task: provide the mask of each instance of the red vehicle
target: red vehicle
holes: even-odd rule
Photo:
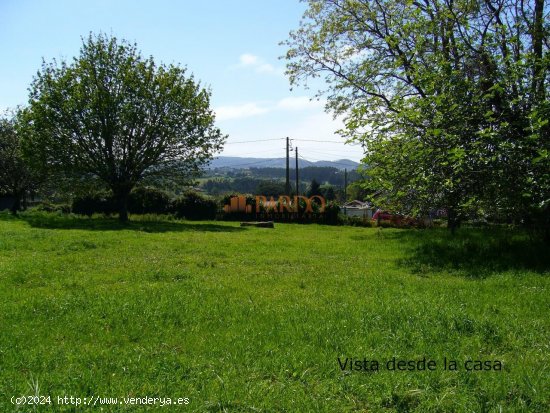
[[[419,225],[419,221],[413,218],[405,216],[401,214],[390,213],[390,212],[379,209],[373,214],[372,221],[388,221],[397,226],[415,226]]]
[[[378,209],[374,214],[372,217],[372,220],[375,221],[381,220],[386,221],[390,221],[394,222],[397,221],[401,221],[404,217],[401,215],[397,214],[393,214],[387,211],[384,211],[380,209]]]

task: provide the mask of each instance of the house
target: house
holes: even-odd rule
[[[363,208],[371,206],[369,204],[369,203],[358,200],[354,200],[346,203],[341,207],[346,208]]]
[[[368,202],[364,202],[359,200],[354,200],[343,204],[342,209],[345,215],[350,216],[357,217],[365,219],[371,219],[373,214],[373,208]]]

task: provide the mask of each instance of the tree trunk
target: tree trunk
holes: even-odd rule
[[[448,221],[448,228],[450,231],[453,236],[455,234],[457,229],[459,228],[461,223],[461,219],[455,208],[450,207],[452,208],[448,208],[448,217],[447,215]]]
[[[132,188],[129,186],[124,186],[113,189],[114,196],[116,201],[119,215],[119,220],[122,222],[128,222],[128,199]]]
[[[550,204],[548,204],[543,208],[542,215],[542,219],[540,223],[540,224],[542,228],[542,238],[545,243],[550,245]]]
[[[17,215],[17,213],[20,209],[21,211],[21,199],[22,195],[18,193],[14,193],[13,192],[14,202],[11,208],[10,207],[10,211],[13,215]]]

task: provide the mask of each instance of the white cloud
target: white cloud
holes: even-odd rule
[[[305,96],[300,96],[298,97],[289,97],[281,99],[277,104],[277,109],[290,110],[300,110],[315,109],[324,108],[326,102],[319,100],[312,100]]]
[[[253,66],[257,64],[258,64],[259,59],[257,56],[250,54],[245,53],[241,55],[239,59],[240,61],[240,65],[243,66]]]
[[[321,100],[312,100],[304,95],[297,97],[289,97],[283,98],[275,102],[260,104],[255,102],[251,102],[240,104],[222,106],[215,108],[216,118],[219,121],[235,119],[241,119],[263,114],[274,111],[290,111],[294,112],[299,111],[318,111],[324,108],[325,102]]]
[[[245,118],[262,114],[268,112],[269,109],[264,107],[259,106],[257,103],[244,103],[246,104],[221,106],[217,108],[215,108],[216,118],[219,121],[234,119],[238,119]]]
[[[285,131],[286,135],[297,140],[292,144],[299,147],[301,156],[312,161],[324,159],[336,160],[339,159],[349,159],[358,161],[364,157],[364,153],[362,147],[358,145],[345,144],[345,139],[336,133],[337,130],[345,127],[342,118],[333,119],[332,115],[325,113],[316,113],[308,116],[304,116],[301,120],[289,126]],[[316,140],[317,142],[307,141],[309,140]]]
[[[247,67],[252,69],[259,73],[276,74],[283,74],[284,70],[276,67],[266,62],[261,58],[255,55],[248,53],[243,53],[239,58],[239,65],[236,67]]]
[[[312,114],[301,119],[301,121],[293,126],[291,131],[289,131],[293,136],[312,139],[331,140],[338,140],[342,139],[336,134],[336,131],[344,126],[341,119],[333,119],[330,114],[321,112]]]
[[[267,63],[264,63],[262,64],[257,65],[256,70],[257,72],[262,73],[267,73],[278,74],[282,71]]]

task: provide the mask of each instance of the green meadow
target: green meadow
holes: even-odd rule
[[[275,224],[275,229],[241,228],[237,222],[190,222],[151,217],[132,217],[127,225],[110,218],[85,218],[28,212],[16,217],[0,213],[0,412],[124,412],[129,411],[244,412],[550,412],[550,255],[547,247],[529,238],[528,234],[506,229],[462,229],[453,237],[444,229],[414,230]],[[188,398],[188,404],[159,406],[126,403],[131,398]],[[39,405],[13,405],[11,397],[38,396]],[[97,401],[95,406],[58,403],[64,396]],[[99,399],[117,398],[115,404],[99,404]]]

